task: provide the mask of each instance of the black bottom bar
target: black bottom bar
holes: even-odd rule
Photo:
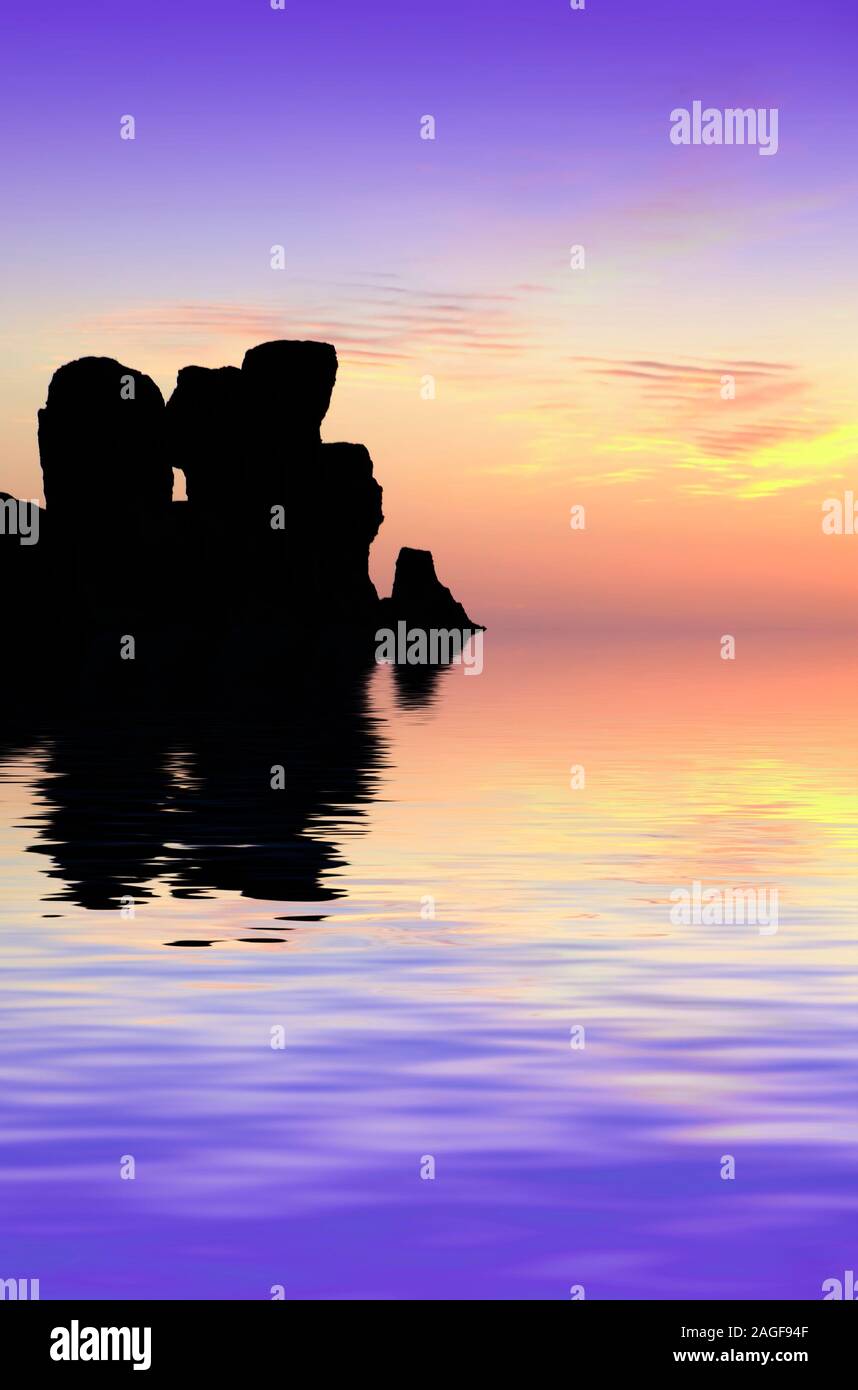
[[[225,1374],[270,1368],[295,1373],[308,1357],[318,1371],[340,1358],[355,1374],[385,1367],[408,1379],[431,1370],[432,1348],[437,1348],[439,1374],[446,1375],[464,1359],[443,1336],[449,1316],[436,1311],[417,1314],[418,1365],[404,1365],[400,1340],[408,1314],[403,1311],[381,1332],[353,1323],[343,1310],[286,1302],[6,1302],[0,1304],[4,1365],[61,1376],[137,1373],[140,1381],[185,1371]],[[669,1367],[694,1373],[698,1366],[755,1366],[762,1375],[786,1366],[799,1367],[818,1379],[820,1372],[839,1368],[840,1375],[853,1364],[857,1325],[854,1309],[831,1302],[582,1302],[571,1302],[549,1322],[562,1339],[560,1346],[518,1342],[518,1351],[529,1358],[535,1379],[538,1365],[562,1352],[581,1370],[581,1357],[603,1371],[659,1372]],[[464,1345],[495,1352],[475,1311]],[[507,1320],[499,1349],[519,1340]],[[304,1348],[300,1362],[294,1361],[298,1347]],[[454,1334],[458,1345],[464,1328]]]

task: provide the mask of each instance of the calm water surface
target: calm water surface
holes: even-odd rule
[[[483,675],[447,670],[428,688],[379,669],[331,710],[275,718],[6,727],[0,745],[0,1277],[40,1278],[42,1298],[270,1298],[391,1298],[568,1299],[575,1284],[590,1298],[820,1298],[822,1281],[858,1267],[858,757],[855,660],[844,641],[742,641],[732,664],[712,642],[520,642],[487,634]],[[671,925],[671,891],[693,884],[778,889],[779,927]],[[119,1177],[124,1155],[135,1159],[134,1181]],[[735,1158],[735,1180],[721,1179],[724,1156]],[[274,765],[283,765],[285,789],[269,785]],[[570,787],[571,766],[583,766],[585,786]]]

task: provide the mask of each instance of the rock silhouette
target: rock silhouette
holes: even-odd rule
[[[176,387],[166,406],[166,436],[171,466],[185,473],[187,498],[196,511],[230,515],[230,493],[241,493],[237,475],[244,462],[245,418],[241,369],[229,366],[215,369],[189,366],[179,370]]]
[[[54,522],[71,529],[90,531],[107,524],[136,530],[167,511],[172,497],[172,473],[165,451],[165,408],[160,390],[149,377],[108,358],[88,357],[71,362],[57,369],[50,383],[45,407],[38,414],[38,436],[46,505]]]
[[[197,555],[197,574],[214,575],[218,610],[264,606],[267,620],[285,610],[303,623],[368,621],[378,600],[368,573],[369,548],[382,522],[381,495],[368,451],[360,445],[321,444],[320,427],[329,405],[337,370],[336,351],[327,343],[282,341],[264,344],[247,351],[241,368],[183,368],[167,407],[167,434],[172,465],[185,473],[189,510],[187,544]],[[197,594],[194,607],[204,611],[212,595]]]
[[[337,353],[333,345],[321,342],[279,340],[258,345],[245,353],[241,371],[246,384],[254,418],[260,428],[263,446],[271,450],[271,466],[278,471],[282,466],[283,454],[319,442],[321,425],[329,407],[338,369]]]
[[[45,688],[45,669],[61,670],[66,689],[97,687],[108,702],[130,687],[197,696],[229,669],[250,684],[272,680],[293,668],[297,654],[321,648],[334,657],[364,660],[372,653],[376,629],[395,618],[425,627],[477,628],[437,577],[430,551],[401,550],[391,597],[380,601],[369,574],[369,550],[383,521],[382,492],[364,445],[321,442],[321,428],[337,377],[337,353],[329,343],[283,340],[249,348],[240,367],[184,367],[167,405],[152,378],[109,358],[85,356],[56,370],[37,424],[46,506],[40,514],[40,541],[25,555],[14,535],[0,534],[0,575],[17,589],[19,581],[39,608],[35,644],[19,666],[20,684]],[[187,501],[172,501],[174,469],[185,474]]]
[[[468,616],[464,608],[438,580],[431,551],[402,547],[397,558],[393,588],[390,598],[382,602],[382,610],[389,624],[402,620],[414,627],[428,629],[432,627],[463,630],[479,628]]]
[[[38,438],[46,506],[44,537],[39,546],[40,567],[44,568],[48,609],[58,628],[52,649],[71,665],[102,635],[139,632],[163,620],[166,577],[162,557],[168,545],[171,516],[172,472],[165,450],[165,406],[160,390],[147,375],[109,358],[86,357],[61,366],[50,381],[46,404],[38,415]]]
[[[30,747],[45,755],[39,831],[32,849],[45,857],[55,899],[102,911],[152,894],[156,883],[180,898],[227,891],[263,901],[323,903],[336,897],[341,853],[324,828],[337,816],[346,816],[352,833],[359,830],[387,752],[367,696],[379,630],[394,617],[431,626],[475,626],[437,578],[429,551],[402,550],[390,599],[379,599],[369,574],[369,551],[383,521],[382,494],[368,450],[362,444],[321,442],[321,428],[337,375],[337,354],[329,343],[277,342],[250,349],[240,367],[183,367],[168,403],[148,376],[109,358],[81,358],[54,373],[38,429],[47,507],[33,507],[1,493],[0,580],[26,611],[3,692],[6,734],[0,757]],[[401,705],[428,705],[441,673],[436,667],[394,667],[395,688]],[[287,940],[288,916],[247,941]],[[173,472],[185,475],[187,501],[172,501]],[[282,788],[270,780],[274,765],[285,771]]]
[[[378,604],[378,595],[369,576],[369,551],[383,521],[382,488],[374,478],[372,461],[367,449],[361,444],[334,443],[321,445],[312,504],[326,515],[323,545],[316,552],[316,581],[318,597],[325,606],[336,605],[350,620],[371,619]],[[305,574],[314,561],[307,555]]]

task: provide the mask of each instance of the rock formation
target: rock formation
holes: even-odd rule
[[[168,437],[172,465],[185,473],[190,513],[190,544],[211,559],[212,547],[220,547],[219,584],[242,606],[253,605],[259,615],[300,616],[302,623],[367,620],[378,599],[368,575],[368,551],[382,521],[381,489],[373,477],[372,460],[363,445],[321,444],[320,427],[329,405],[337,370],[336,349],[326,343],[281,341],[263,344],[246,352],[241,368],[183,368],[167,407]]]
[[[464,608],[453,596],[450,590],[441,584],[437,577],[431,551],[404,547],[400,551],[396,563],[393,589],[390,598],[382,602],[382,616],[389,626],[401,620],[416,628],[441,628],[457,630],[479,630],[480,626],[469,618]]]
[[[10,551],[17,538],[0,535],[0,568],[13,583],[26,573],[29,595],[63,636],[62,666],[84,665],[98,652],[97,674],[115,667],[120,637],[140,636],[137,670],[152,659],[155,681],[186,680],[191,666],[205,667],[202,681],[233,663],[249,682],[271,671],[256,660],[276,646],[283,667],[311,643],[371,653],[378,622],[404,619],[414,626],[473,629],[477,626],[438,580],[430,552],[404,548],[398,559],[392,596],[380,601],[367,569],[370,548],[383,520],[381,491],[364,445],[321,442],[321,429],[336,379],[338,358],[332,344],[281,340],[249,349],[240,367],[183,367],[167,406],[151,378],[110,358],[86,357],[60,367],[51,380],[38,431],[46,504],[32,560]],[[173,469],[185,473],[187,502],[172,502]]]
[[[247,465],[245,410],[243,404],[241,369],[230,366],[212,369],[189,365],[179,371],[176,387],[166,406],[166,434],[170,464],[184,473],[188,500],[196,511],[228,515],[244,488],[243,474]]]
[[[320,442],[321,425],[329,407],[338,369],[337,354],[333,345],[321,342],[279,340],[258,345],[245,353],[241,370],[251,414],[258,431],[260,443],[259,466],[270,466],[273,474],[279,475],[288,456]]]
[[[46,505],[54,525],[92,532],[105,525],[138,530],[167,509],[172,498],[172,472],[165,453],[164,402],[159,389],[149,377],[108,358],[87,357],[66,364],[56,371],[49,386],[46,405],[39,413],[38,436]]]

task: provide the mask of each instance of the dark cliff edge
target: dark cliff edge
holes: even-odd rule
[[[430,551],[402,548],[390,597],[380,599],[369,575],[369,551],[383,521],[382,494],[368,450],[361,444],[321,442],[321,428],[335,386],[338,355],[330,343],[278,340],[249,349],[240,367],[183,367],[169,402],[146,374],[108,358],[88,357],[65,364],[54,373],[37,425],[46,508],[29,508],[0,492],[0,584],[14,632],[6,647],[4,698],[60,704],[100,697],[108,704],[127,695],[196,702],[217,692],[274,699],[284,682],[311,690],[328,674],[372,665],[378,630],[403,622],[412,627],[456,629],[466,636],[481,630],[437,577]],[[175,471],[185,474],[187,501],[172,501]]]

